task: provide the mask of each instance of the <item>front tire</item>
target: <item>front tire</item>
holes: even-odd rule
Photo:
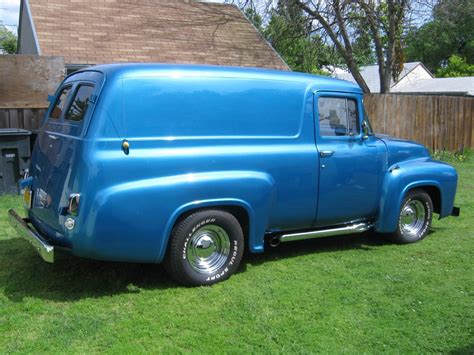
[[[414,243],[423,239],[429,232],[431,227],[433,212],[433,204],[431,198],[425,191],[417,189],[408,192],[403,202],[399,213],[399,217],[396,231],[388,236],[396,243],[403,244]]]
[[[165,267],[169,275],[177,281],[187,286],[210,285],[229,278],[237,269],[242,258],[244,246],[244,239],[242,229],[236,218],[230,213],[220,210],[206,210],[194,213],[177,223],[171,235],[170,245],[165,262]]]

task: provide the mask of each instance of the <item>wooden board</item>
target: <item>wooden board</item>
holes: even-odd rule
[[[65,66],[63,57],[52,57],[29,55],[0,55],[0,108],[46,108],[48,105],[47,96],[53,94],[64,77],[64,70]]]

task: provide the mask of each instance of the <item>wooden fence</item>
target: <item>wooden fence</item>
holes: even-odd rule
[[[365,96],[364,100],[367,113],[373,126],[374,131],[417,141],[432,149],[453,151],[465,148],[474,148],[474,98],[427,95],[371,94]]]
[[[46,108],[21,109],[21,108],[8,109],[4,109],[0,108],[0,128],[23,128],[31,131],[36,132],[46,111]]]

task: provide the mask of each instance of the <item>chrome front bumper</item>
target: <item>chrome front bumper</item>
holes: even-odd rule
[[[34,229],[30,228],[28,219],[24,219],[19,216],[12,208],[8,212],[9,223],[16,231],[20,236],[28,241],[33,247],[45,262],[54,263],[54,246],[51,245],[40,236]]]

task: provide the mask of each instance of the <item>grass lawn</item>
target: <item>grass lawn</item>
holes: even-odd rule
[[[463,163],[454,163],[460,175],[457,205],[461,206],[461,217],[434,221],[433,233],[420,243],[402,246],[387,243],[379,236],[372,234],[338,237],[291,243],[269,250],[264,255],[245,255],[240,272],[227,281],[210,287],[184,288],[169,280],[159,265],[122,264],[92,261],[63,256],[53,265],[44,264],[28,244],[17,237],[6,221],[6,210],[12,206],[21,210],[19,197],[0,197],[0,352],[134,352],[305,352],[367,352],[418,353],[435,352],[474,353],[474,231],[474,157]]]

